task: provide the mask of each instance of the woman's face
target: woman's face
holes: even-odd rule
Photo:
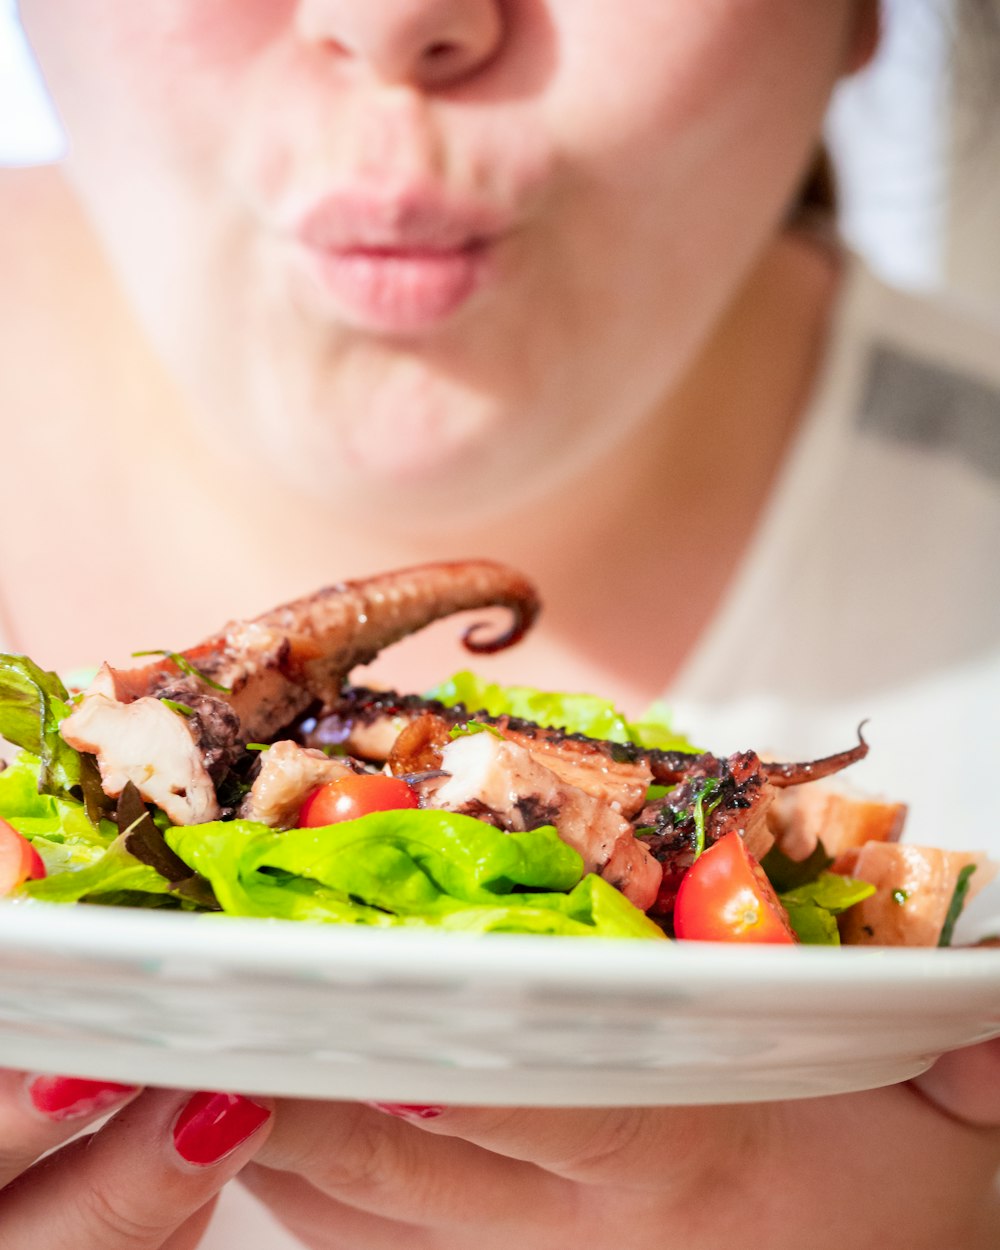
[[[683,374],[756,255],[774,232],[812,150],[831,86],[853,56],[858,0],[323,0],[22,0],[22,16],[70,135],[72,174],[148,333],[213,437],[271,467],[295,487],[358,506],[378,489],[381,509],[419,504],[426,518],[511,505],[543,489],[555,474],[589,464],[648,417]]]

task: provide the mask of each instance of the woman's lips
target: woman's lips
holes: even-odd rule
[[[482,204],[443,194],[425,186],[385,199],[358,193],[335,194],[321,201],[301,218],[294,237],[315,286],[334,305],[334,312],[360,328],[387,333],[411,333],[431,329],[455,313],[493,275],[495,247],[508,225]]]
[[[391,333],[407,333],[432,328],[457,311],[488,278],[490,243],[473,240],[465,245],[441,249],[403,246],[385,247],[355,246],[307,250],[310,267],[324,294],[330,296],[350,323],[366,329]]]

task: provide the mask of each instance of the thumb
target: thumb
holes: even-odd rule
[[[1000,1038],[943,1055],[929,1071],[914,1079],[912,1085],[944,1112],[971,1125],[981,1127],[1000,1127]]]

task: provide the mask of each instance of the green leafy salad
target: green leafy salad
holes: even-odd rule
[[[761,787],[760,772],[749,776],[753,790],[742,790],[739,770],[752,753],[722,761],[699,752],[671,729],[664,708],[656,705],[641,722],[630,722],[604,699],[488,684],[467,671],[457,674],[417,703],[453,713],[446,739],[489,734],[526,758],[531,753],[506,741],[521,729],[530,741],[549,727],[609,761],[634,763],[645,752],[690,754],[691,770],[677,785],[649,785],[640,792],[627,822],[611,802],[621,837],[653,888],[639,904],[606,867],[618,852],[587,864],[556,807],[532,794],[539,819],[505,826],[496,811],[481,815],[475,802],[451,811],[375,764],[346,761],[347,789],[362,779],[407,790],[409,802],[306,819],[310,795],[298,798],[287,821],[246,818],[240,799],[252,791],[269,749],[293,744],[280,734],[273,743],[247,743],[219,788],[221,819],[178,825],[130,781],[106,795],[96,756],[69,746],[59,728],[77,704],[58,677],[19,655],[0,655],[0,737],[18,750],[0,776],[0,895],[6,900],[156,908],[336,924],[435,927],[448,930],[654,939],[670,937],[837,945],[846,930],[860,935],[849,940],[911,940],[882,938],[900,919],[918,921],[927,896],[895,881],[878,889],[827,853],[821,839],[805,860],[791,860],[778,843],[757,863],[731,819]],[[922,942],[947,944],[976,866],[951,866],[944,903]],[[164,698],[170,717],[191,718],[193,708]],[[294,745],[293,750],[330,765],[322,750]],[[570,785],[560,792],[572,807],[583,796]],[[714,778],[697,769],[705,759],[721,766]],[[845,929],[843,918],[861,905],[865,914]],[[432,769],[419,779],[452,777],[446,768]]]
[[[278,830],[239,818],[189,826],[171,826],[160,811],[148,811],[135,794],[113,805],[104,800],[92,761],[63,742],[57,727],[70,710],[71,698],[59,678],[20,656],[0,655],[0,736],[21,750],[0,776],[0,818],[29,841],[44,865],[45,877],[23,881],[13,892],[16,896],[62,903],[84,903],[224,912],[233,915],[383,926],[415,925],[470,931],[664,938],[663,930],[597,874],[584,874],[582,857],[560,839],[551,825],[512,834],[465,815],[435,810],[376,812],[327,827]],[[631,726],[602,700],[512,689],[505,710],[548,714],[580,731],[596,728],[602,737],[654,745],[682,742],[657,721]],[[472,674],[460,674],[448,684],[452,698],[478,703]],[[498,710],[506,697],[498,686],[482,686],[482,698]],[[435,697],[449,698],[444,686]]]

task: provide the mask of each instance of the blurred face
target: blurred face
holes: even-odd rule
[[[829,90],[852,56],[857,0],[322,0],[22,0],[22,16],[71,137],[71,172],[150,337],[216,441],[267,465],[296,488],[354,505],[407,512],[417,502],[426,519],[526,500],[558,475],[594,462],[653,413],[686,370],[754,258],[773,233],[813,147]]]

